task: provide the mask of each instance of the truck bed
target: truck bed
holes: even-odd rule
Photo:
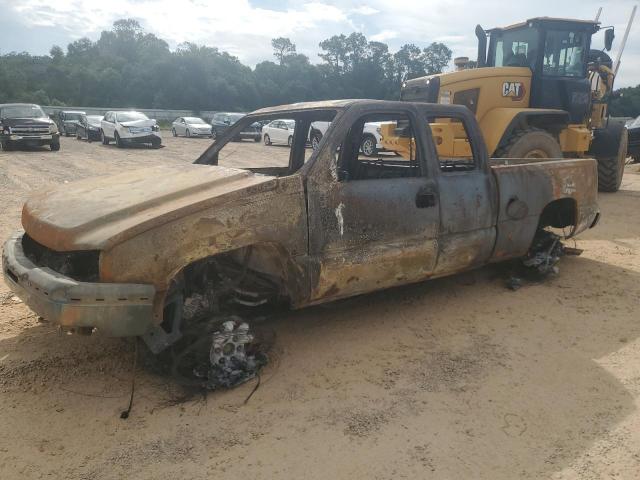
[[[571,237],[590,227],[594,221],[598,212],[597,199],[597,162],[593,159],[506,159],[490,159],[490,167],[497,184],[498,198],[498,241],[496,247],[496,260],[501,258],[500,252],[513,252],[509,245],[516,244],[529,245],[524,239],[533,237],[544,210],[552,203],[561,203],[568,215],[575,216],[572,221],[573,226],[563,232],[565,237]]]

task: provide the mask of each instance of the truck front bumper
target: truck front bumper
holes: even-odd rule
[[[117,337],[142,335],[152,329],[154,289],[153,285],[135,284],[101,283],[79,282],[56,272],[48,268],[35,265],[25,255],[22,246],[22,233],[17,233],[5,242],[2,257],[4,281],[15,294],[38,315],[50,322],[68,329],[97,330],[100,334]]]
[[[44,134],[40,135],[36,134],[32,135],[4,134],[0,135],[0,139],[9,142],[13,145],[40,146],[59,143],[60,133],[56,133],[54,134]]]

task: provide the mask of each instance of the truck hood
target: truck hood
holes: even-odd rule
[[[103,250],[150,229],[189,214],[237,199],[245,201],[250,194],[247,189],[262,184],[265,189],[273,188],[276,184],[275,177],[255,174],[244,170],[204,165],[183,164],[174,166],[161,166],[131,171],[113,176],[100,177],[60,186],[33,196],[25,203],[22,214],[22,223],[26,233],[39,243],[55,251]]]

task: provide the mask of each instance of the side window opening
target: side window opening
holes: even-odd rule
[[[340,179],[344,181],[373,180],[423,176],[420,164],[421,156],[416,139],[414,126],[407,114],[370,114],[359,119],[352,125],[345,140],[341,146],[339,159],[340,169]]]
[[[435,147],[437,152],[440,171],[444,173],[473,171],[477,168],[476,161],[473,155],[473,151],[472,146],[465,123],[461,119],[454,117],[427,118],[430,127]]]

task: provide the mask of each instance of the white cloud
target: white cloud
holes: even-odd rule
[[[367,5],[361,5],[350,10],[350,13],[367,16],[372,15],[376,15],[374,14],[380,13],[380,11]]]
[[[288,36],[298,47],[299,52],[307,54],[312,61],[317,61],[318,43],[334,34],[360,31],[372,40],[388,42],[392,52],[407,42],[423,47],[434,41],[442,41],[452,48],[454,56],[475,56],[476,46],[474,27],[478,22],[486,28],[514,23],[527,18],[544,15],[573,18],[593,18],[602,0],[541,0],[510,5],[506,10],[504,0],[359,0],[309,0],[303,3],[293,0],[215,0],[110,0],[106,2],[83,0],[22,0],[10,3],[0,0],[8,18],[18,17],[18,22],[24,26],[24,39],[15,39],[16,28],[12,24],[11,33],[3,36],[0,18],[0,46],[36,43],[28,37],[38,33],[38,28],[64,32],[70,41],[85,35],[95,39],[101,30],[109,29],[114,20],[127,17],[137,18],[145,29],[168,41],[172,47],[184,41],[216,46],[238,56],[244,63],[253,64],[272,57],[270,38]],[[618,86],[640,84],[640,17],[631,33],[617,82]],[[628,14],[636,0],[617,0],[605,6],[600,20],[607,25],[615,25],[617,35],[614,55],[621,40]]]
[[[374,41],[385,42],[392,39],[397,38],[399,34],[397,31],[386,29],[388,30],[383,30],[378,33],[375,34],[370,36],[369,39]]]

